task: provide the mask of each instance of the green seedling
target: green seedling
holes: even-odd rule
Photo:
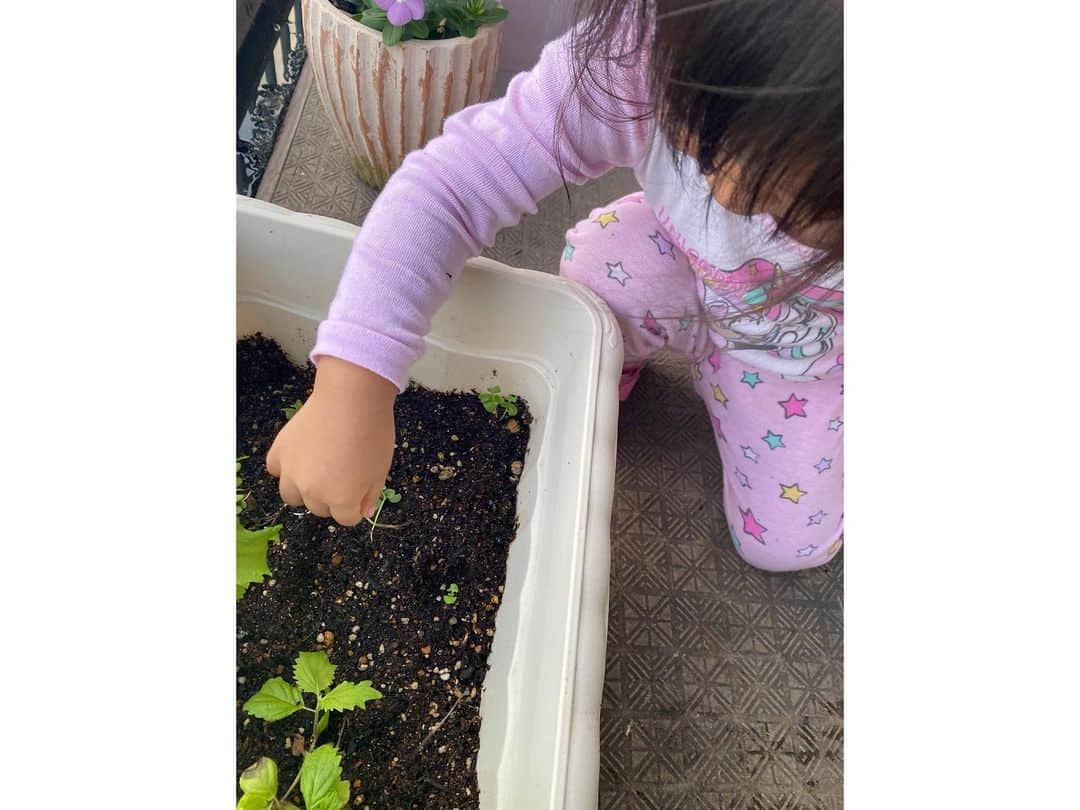
[[[401,501],[402,496],[391,488],[384,488],[381,493],[376,503],[376,510],[373,518],[366,518],[371,525],[370,537],[373,541],[373,536],[375,528],[400,528],[406,524],[380,524],[378,521],[384,507],[387,502],[395,504]]]
[[[246,500],[250,493],[242,490],[242,480],[239,474],[242,461],[248,457],[242,457],[236,461],[236,516],[236,600],[242,599],[250,583],[263,581],[263,577],[271,574],[267,559],[268,546],[270,542],[278,542],[280,538],[281,523],[253,531],[244,527],[239,516],[244,509]]]
[[[287,420],[291,419],[301,408],[304,404],[302,400],[297,399],[290,405],[282,409]]]
[[[298,782],[306,810],[342,810],[349,802],[349,783],[342,779],[341,754],[335,745],[329,743],[316,747],[319,736],[326,730],[330,711],[347,711],[366,708],[366,702],[381,698],[382,694],[371,686],[371,681],[352,682],[344,681],[331,688],[336,668],[323,651],[299,653],[293,668],[294,685],[279,677],[269,679],[243,706],[244,711],[253,716],[271,722],[283,719],[301,710],[313,713],[311,739],[305,744],[301,768],[291,785],[278,797],[278,769],[274,760],[264,756],[244,771],[239,780],[242,795],[236,810],[299,810],[289,799]],[[315,708],[307,705],[305,695],[314,695]]]
[[[487,392],[480,392],[478,396],[485,410],[499,417],[499,409],[503,410],[503,415],[515,416],[518,414],[517,397],[513,395],[503,395],[499,386],[487,388]]]
[[[443,597],[443,602],[448,605],[454,605],[458,599],[459,587],[456,583],[451,583],[448,588],[446,593]]]

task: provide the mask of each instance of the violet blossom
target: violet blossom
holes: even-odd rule
[[[375,5],[387,12],[387,17],[390,23],[397,26],[403,26],[414,20],[423,20],[425,13],[424,0],[374,0]]]

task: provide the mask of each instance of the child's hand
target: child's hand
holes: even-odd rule
[[[397,389],[394,384],[371,371],[331,356],[323,356],[320,360],[312,395],[286,424],[274,440],[266,459],[268,472],[280,479],[279,490],[284,501],[291,506],[304,506],[320,517],[333,517],[340,525],[351,526],[374,514],[376,501],[384,486],[391,462],[395,437],[393,407]]]

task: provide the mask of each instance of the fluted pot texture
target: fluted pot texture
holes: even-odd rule
[[[368,184],[380,189],[410,151],[421,147],[441,133],[446,118],[465,107],[488,99],[494,84],[503,23],[482,26],[474,38],[459,37],[442,40],[410,40],[386,48],[380,32],[361,24],[327,0],[302,0],[308,65],[312,68],[321,101],[358,175]]]

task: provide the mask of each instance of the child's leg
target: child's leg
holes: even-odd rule
[[[620,386],[620,398],[625,399],[636,380],[642,364],[658,349],[667,345],[691,357],[703,357],[708,332],[700,323],[696,278],[684,254],[666,238],[642,193],[636,192],[598,209],[568,232],[559,273],[591,288],[608,304],[621,326],[625,346],[623,382]]]
[[[843,536],[843,372],[839,363],[819,381],[793,382],[746,365],[726,353],[717,353],[698,364],[697,385],[708,406],[720,451],[724,477],[724,507],[734,544],[743,559],[756,567],[772,571],[789,571],[815,567],[829,561],[841,548]]]

